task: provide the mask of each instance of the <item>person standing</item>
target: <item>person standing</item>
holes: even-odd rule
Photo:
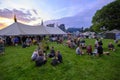
[[[3,54],[4,54],[5,51],[4,42],[1,37],[0,39],[0,53]]]

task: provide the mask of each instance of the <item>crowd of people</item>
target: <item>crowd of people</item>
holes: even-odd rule
[[[100,55],[105,54],[109,55],[110,54],[110,50],[115,51],[115,48],[113,43],[111,42],[109,42],[108,47],[108,51],[104,51],[103,46],[103,44],[102,39],[100,39],[96,38],[95,43],[93,44],[88,43],[90,44],[86,44],[86,42],[84,38],[76,37],[74,37],[70,38],[72,37],[68,38],[68,41],[67,39],[65,46],[66,44],[69,48],[76,49],[75,52],[77,53],[75,54],[82,55],[85,53],[87,53],[89,55],[98,56],[102,56]],[[118,41],[117,42],[118,44]],[[119,47],[119,44],[118,45]],[[93,45],[95,46],[92,46]]]
[[[56,65],[63,62],[62,57],[62,55],[60,51],[58,49],[56,52],[53,46],[49,48],[49,46],[47,40],[42,39],[34,37],[22,37],[21,40],[22,40],[21,45],[22,43],[22,48],[28,47],[34,44],[37,44],[38,46],[33,52],[32,57],[31,55],[31,60],[34,61],[36,66],[40,66],[44,64],[46,64],[47,60],[50,59],[51,59],[51,65],[55,66]],[[109,55],[110,53],[110,51],[106,51],[106,53],[103,49],[103,45],[104,45],[101,39],[100,40],[96,38],[95,42],[94,44],[88,43],[90,44],[86,44],[86,42],[84,38],[78,37],[67,37],[65,41],[66,41],[65,44],[63,38],[60,36],[56,36],[56,40],[55,41],[57,44],[62,43],[66,46],[67,46],[72,49],[74,49],[76,54],[81,56],[86,53],[89,55],[98,56],[102,56],[102,54],[106,54]],[[4,43],[5,43],[8,45],[14,44],[12,45],[17,46],[19,44],[20,40],[20,38],[18,37],[7,37],[5,42],[3,41],[0,37],[0,53],[4,54],[5,50]],[[108,50],[115,51],[115,47],[113,43],[111,42],[109,42],[108,46]],[[120,45],[119,41],[115,41],[115,42],[118,46]],[[50,39],[49,41],[51,41]]]
[[[97,37],[94,44],[94,46],[89,43],[90,44],[86,44],[86,42],[84,38],[76,37],[78,38],[68,38],[65,44],[63,45],[70,47],[68,48],[74,49],[76,54],[81,56],[86,53],[86,54],[94,56],[99,56],[99,57],[103,55],[104,54],[105,54],[109,55],[110,53],[110,51],[104,51],[103,49],[103,45],[104,45],[101,39],[97,39]],[[41,42],[38,46],[37,50],[36,48],[31,57],[32,61],[35,61],[36,66],[40,66],[46,63],[47,61],[47,59],[52,58],[51,62],[51,66],[52,64],[53,66],[63,62],[62,59],[62,55],[59,50],[57,51],[56,52],[53,46],[51,48],[50,46],[50,50],[47,54],[47,50],[49,50],[49,45],[47,43],[48,42]],[[112,42],[111,41],[108,45],[108,50],[116,51],[115,50],[115,48]],[[44,44],[42,43],[46,43],[45,44]],[[46,46],[44,45],[46,44]]]
[[[9,46],[17,46],[18,44],[22,44],[22,46],[23,48],[28,47],[35,44],[39,43],[39,41],[41,41],[44,36],[8,36],[6,37],[5,38],[5,44]]]

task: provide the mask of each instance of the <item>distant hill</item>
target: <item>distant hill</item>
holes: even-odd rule
[[[68,28],[67,31],[68,32],[72,33],[75,32],[79,31],[80,33],[82,30],[82,28]]]

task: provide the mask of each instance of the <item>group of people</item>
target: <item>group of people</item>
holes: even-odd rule
[[[86,48],[85,40],[84,39],[80,39],[80,37],[76,38],[70,38],[67,40],[65,46],[66,44],[69,48],[73,48],[73,49],[80,45],[81,45],[82,48]]]
[[[32,61],[35,61],[35,65],[38,66],[40,66],[46,63],[48,58],[52,58],[51,65],[55,66],[56,65],[60,63],[62,63],[62,56],[60,52],[61,51],[56,51],[55,53],[54,47],[51,47],[49,55],[48,53],[47,55],[46,51],[43,51],[45,50],[38,48],[40,49],[35,49],[35,51],[33,53],[31,57]]]
[[[102,48],[103,45],[102,40],[96,39],[95,44],[95,49],[93,53],[94,54],[98,56],[101,56],[103,53],[103,46]],[[95,51],[96,51],[96,52],[95,53]]]
[[[84,55],[84,51],[82,51],[86,49],[86,53],[90,55],[97,55],[97,54],[101,55],[103,52],[102,44],[103,46],[103,44],[101,40],[99,42],[98,39],[96,39],[95,44],[95,48],[93,52],[92,49],[92,45],[86,45],[86,42],[84,38],[78,37],[72,37],[74,38],[69,38],[66,43],[69,48],[71,48],[75,49],[76,47],[76,54],[82,55],[83,53]]]
[[[100,40],[96,39],[95,42],[94,46],[94,50],[92,49],[92,45],[91,45],[86,46],[85,50],[86,48],[86,52],[88,55],[92,55],[101,56],[102,54],[106,54],[109,55],[111,53],[109,51],[105,52],[104,53],[103,49],[102,45],[103,46],[102,40]],[[83,49],[81,45],[79,45],[76,49],[76,54],[77,54],[81,55],[85,53],[84,52]],[[112,42],[111,41],[108,45],[108,50],[116,51],[115,50],[115,48]]]
[[[22,44],[23,48],[26,46],[26,47],[31,45],[39,43],[39,41],[40,41],[45,37],[43,36],[6,36],[5,38],[4,36],[5,42],[5,44],[9,46],[14,45],[12,46],[17,46],[18,44]]]
[[[55,51],[54,47],[52,47],[51,46],[50,51],[47,55],[47,50],[49,50],[49,47],[46,41],[45,43],[43,39],[39,45],[38,43],[38,48],[34,50],[34,51],[31,57],[32,61],[35,61],[36,66],[40,66],[46,63],[48,58],[52,58],[51,63],[54,66],[58,64],[63,62],[62,60],[62,56],[60,52],[61,51]],[[93,55],[100,56],[103,54],[109,54],[109,52],[103,52],[103,47],[102,47],[103,45],[102,40],[100,40],[96,39],[95,42],[94,46],[94,50],[92,49],[92,45],[86,45],[86,43],[85,39],[82,38],[82,39],[79,37],[75,38],[69,38],[66,43],[66,44],[69,48],[73,48],[74,50],[76,47],[76,54],[81,55],[85,53],[83,50],[83,49],[87,51],[85,52],[89,55]],[[22,39],[23,43],[22,47],[23,45],[23,47],[28,46],[32,43],[30,42],[35,42],[36,44],[37,39],[33,38],[23,37]],[[0,37],[0,53],[4,53],[5,50],[4,46],[4,42]],[[113,44],[112,43],[111,41],[108,45],[108,50],[110,50],[115,51],[115,48]],[[19,38],[18,37],[14,37],[16,38],[13,38],[15,44],[17,44],[19,42]],[[63,42],[62,39],[63,38],[58,38],[58,42],[56,43],[61,43]],[[7,39],[9,39],[9,38],[10,37],[6,38]],[[9,44],[9,40],[8,40],[8,44]]]

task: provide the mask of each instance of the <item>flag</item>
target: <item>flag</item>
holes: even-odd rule
[[[14,21],[17,22],[16,15],[14,15]]]

